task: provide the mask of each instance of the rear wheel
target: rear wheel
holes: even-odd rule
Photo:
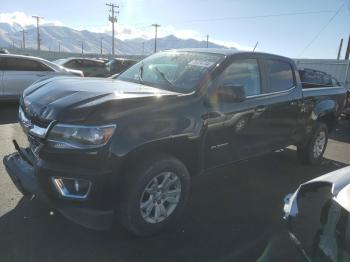
[[[128,173],[126,186],[123,193],[123,197],[119,214],[123,225],[127,230],[136,235],[143,236],[152,235],[169,226],[180,216],[186,204],[189,195],[190,185],[190,178],[187,169],[177,158],[161,156],[163,157],[143,162],[139,167]]]
[[[307,164],[314,164],[312,165],[318,164],[322,161],[324,152],[326,148],[328,141],[328,129],[326,125],[320,122],[318,122],[315,127],[312,135],[309,139],[309,140],[302,144],[297,146],[297,149],[298,157],[302,163]]]

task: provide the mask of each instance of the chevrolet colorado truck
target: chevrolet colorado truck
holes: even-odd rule
[[[181,49],[160,52],[146,58],[122,73],[115,79],[107,79],[60,77],[37,82],[25,90],[20,100],[19,121],[29,141],[29,146],[25,147],[14,141],[16,152],[3,158],[4,165],[17,188],[25,195],[35,195],[45,200],[67,218],[87,227],[98,229],[108,228],[117,218],[127,230],[136,235],[151,235],[175,223],[185,207],[189,196],[191,179],[219,167],[296,144],[298,157],[303,163],[316,164],[320,162],[327,144],[328,134],[334,127],[344,104],[345,88],[337,86],[303,89],[297,68],[291,59],[271,54],[215,49]]]

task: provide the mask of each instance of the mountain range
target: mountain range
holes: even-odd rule
[[[97,33],[86,30],[76,30],[65,26],[44,25],[40,26],[41,50],[59,51],[59,47],[62,52],[72,52],[77,53],[81,52],[83,45],[84,53],[100,53],[101,49],[101,38],[102,40],[102,50],[104,54],[111,53],[111,45],[112,39],[111,35],[104,33]],[[154,48],[154,39],[150,39],[138,38],[123,40],[116,38],[116,53],[121,54],[136,55],[152,53]],[[17,24],[0,23],[0,47],[21,47],[23,40],[22,27]],[[193,39],[182,39],[173,35],[169,35],[162,38],[157,38],[157,50],[164,50],[178,48],[197,48],[206,47],[206,41],[200,41]],[[25,28],[25,47],[34,49],[37,48],[37,29],[33,26],[29,26]],[[209,47],[216,48],[228,48],[224,46],[209,42]]]

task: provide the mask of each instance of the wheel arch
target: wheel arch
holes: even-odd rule
[[[183,163],[187,169],[191,177],[196,175],[201,172],[202,164],[202,157],[200,149],[201,145],[198,139],[191,139],[187,137],[181,137],[177,138],[172,138],[164,140],[153,141],[139,146],[131,151],[126,155],[124,157],[123,163],[121,167],[122,173],[126,173],[126,169],[127,169],[141,159],[148,159],[154,158],[157,156],[165,155],[174,157]]]
[[[327,99],[317,104],[312,112],[312,120],[317,121],[324,123],[327,127],[329,131],[333,130],[335,126],[337,121],[337,117],[338,105],[334,100]]]

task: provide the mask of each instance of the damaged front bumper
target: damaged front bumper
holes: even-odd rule
[[[63,216],[72,221],[81,225],[92,229],[101,230],[109,228],[112,224],[114,216],[114,212],[112,208],[101,207],[97,202],[97,197],[102,196],[103,191],[100,186],[98,190],[96,185],[90,197],[84,201],[76,201],[62,198],[53,184],[51,184],[51,175],[60,176],[77,175],[81,172],[75,172],[75,174],[68,174],[64,169],[60,170],[52,166],[52,164],[42,161],[39,164],[32,156],[28,148],[24,149],[15,144],[17,152],[4,157],[3,162],[8,174],[16,187],[25,196],[33,196],[46,202],[53,208],[59,211]],[[98,185],[98,180],[94,177],[101,177],[102,181],[105,177],[101,174],[92,174],[88,177]]]
[[[11,179],[17,188],[24,196],[37,195],[39,194],[39,190],[37,178],[34,174],[34,167],[31,165],[20,156],[20,153],[14,153],[4,157],[3,162],[6,169]]]

